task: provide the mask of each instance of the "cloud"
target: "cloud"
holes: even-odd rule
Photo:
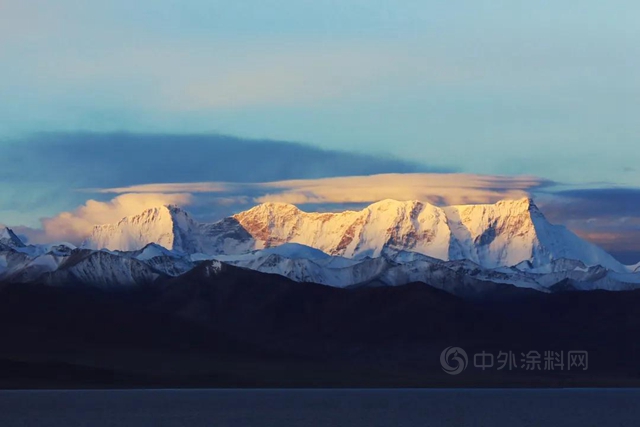
[[[414,174],[384,174],[297,180],[288,180],[259,183],[202,182],[192,183],[149,184],[126,187],[100,189],[101,193],[149,192],[230,193],[246,197],[251,194],[255,203],[272,202],[282,202],[294,204],[324,204],[369,203],[388,198],[403,200],[419,200],[443,205],[473,203],[492,203],[498,200],[519,198],[528,195],[531,190],[551,184],[550,181],[534,177],[515,177],[463,174],[412,173]]]
[[[312,145],[283,141],[241,138],[215,134],[156,134],[63,132],[33,134],[17,138],[0,139],[0,219],[10,223],[37,226],[40,218],[73,209],[87,200],[86,194],[74,190],[128,187],[132,184],[200,182],[207,186],[211,182],[267,182],[285,180],[388,173],[441,172],[451,170],[387,156],[380,156],[335,150],[321,149]],[[213,191],[210,187],[199,189],[190,183],[191,192]],[[168,192],[181,192],[177,183]],[[117,193],[138,192],[131,188]]]
[[[90,192],[94,192],[106,194],[113,193],[117,194],[130,193],[179,193],[183,192],[196,193],[206,193],[229,192],[234,187],[240,187],[236,184],[211,182],[202,182],[200,183],[175,183],[153,184],[145,184],[122,187],[99,189],[84,189],[81,191]]]
[[[563,224],[582,237],[597,244],[614,255],[623,262],[630,263],[637,263],[640,259],[640,189],[634,188],[582,188],[559,191],[543,195],[540,199],[539,205],[549,220]]]
[[[166,96],[172,109],[195,110],[203,109],[271,105],[283,106],[347,97],[353,93],[373,87],[390,74],[399,73],[397,64],[411,59],[398,52],[367,47],[342,45],[338,46],[271,47],[268,51],[258,50],[245,52],[244,60],[236,60],[224,67],[207,62],[191,70],[190,79],[185,79],[178,85],[169,86]],[[423,65],[414,58],[413,63]]]
[[[607,231],[606,229],[598,231],[580,230],[576,230],[576,233],[588,240],[598,242],[600,246],[609,250],[621,253],[630,252],[636,252],[640,249],[638,243],[640,240],[640,229],[628,230],[623,233],[620,229]],[[640,261],[640,257],[634,261],[636,262]]]
[[[42,229],[32,229],[25,227],[16,228],[18,232],[27,237],[28,243],[43,243],[61,241],[67,241],[77,244],[81,243],[90,233],[94,225],[114,223],[127,216],[138,214],[148,208],[168,204],[189,205],[192,201],[192,195],[180,193],[167,194],[147,193],[140,194],[131,193],[121,195],[107,202],[92,200],[87,201],[84,205],[70,212],[63,212],[53,217],[42,219]]]
[[[101,189],[103,193],[142,192],[168,192],[211,193],[230,213],[234,210],[245,209],[250,203],[273,202],[282,202],[300,205],[312,205],[311,210],[336,210],[360,206],[387,198],[425,201],[440,205],[482,203],[492,203],[502,199],[518,198],[532,195],[550,221],[565,225],[582,237],[603,247],[625,262],[630,263],[640,258],[640,189],[626,188],[597,188],[558,190],[559,184],[538,177],[522,176],[513,177],[451,173],[411,173],[407,174],[384,174],[297,180],[287,180],[259,183],[204,182],[173,184],[152,184],[127,187]]]
[[[196,182],[158,183],[92,189],[101,195],[116,194],[115,198],[109,201],[90,200],[78,209],[42,220],[42,230],[22,229],[16,230],[29,237],[30,242],[42,242],[66,240],[76,243],[82,241],[94,225],[116,222],[125,216],[136,214],[149,207],[168,203],[189,204],[189,209],[199,220],[210,221],[241,211],[261,202],[284,202],[299,205],[309,211],[326,211],[360,207],[387,198],[403,200],[421,200],[439,205],[493,203],[499,200],[533,196],[543,212],[551,222],[565,225],[582,237],[599,245],[627,263],[637,262],[640,254],[640,189],[624,188],[599,188],[558,190],[558,183],[532,176],[519,176],[515,177],[453,173],[409,173],[405,174],[383,174],[257,182],[200,181]]]
[[[157,38],[132,40],[114,45],[113,36],[95,39],[95,28],[77,29],[78,35],[66,34],[62,39],[73,45],[75,49],[51,49],[50,38],[28,34],[22,27],[18,45],[28,45],[31,49],[27,55],[8,50],[5,59],[15,62],[22,72],[10,74],[16,87],[45,102],[52,98],[66,106],[75,102],[87,103],[87,108],[95,109],[95,100],[99,107],[131,108],[174,113],[229,110],[245,108],[303,106],[377,92],[391,84],[395,87],[411,87],[419,82],[444,83],[466,79],[469,72],[444,58],[436,58],[434,52],[422,52],[418,55],[414,48],[391,41],[366,42],[350,40],[335,41],[306,39],[298,41],[267,37],[249,42],[221,37],[204,41],[197,39],[182,40],[166,39],[159,43]],[[65,24],[51,20],[46,24],[58,31],[58,41]],[[89,36],[93,43],[78,43],[75,37]],[[42,25],[42,16],[28,18],[28,22]],[[85,91],[92,91],[91,99],[81,94]]]
[[[385,173],[442,172],[451,170],[387,156],[378,156],[335,150],[328,150],[300,143],[262,139],[250,139],[214,134],[185,134],[81,133],[40,133],[3,142],[0,146],[0,181],[29,182],[60,182],[76,188],[96,188],[128,186],[134,183],[231,182],[257,182]],[[26,167],[30,174],[24,173]]]
[[[622,226],[619,224],[609,224],[602,222],[596,227],[590,227],[583,224],[572,222],[568,222],[568,227],[581,237],[587,240],[595,243],[610,253],[624,263],[629,264],[637,264],[640,260],[640,227],[636,226]]]
[[[117,222],[124,217],[137,214],[148,208],[165,204],[189,205],[195,216],[203,220],[214,220],[247,208],[254,204],[271,201],[287,202],[301,205],[314,204],[313,210],[343,209],[345,205],[364,204],[390,198],[405,200],[416,199],[439,204],[480,203],[490,203],[501,199],[523,197],[531,190],[549,184],[544,180],[533,177],[510,177],[457,174],[416,173],[412,174],[389,174],[297,180],[287,180],[258,183],[226,182],[160,183],[87,190],[103,194],[118,194],[114,199],[106,201],[90,200],[75,210],[61,213],[41,220],[41,229],[22,227],[17,228],[32,243],[59,241],[69,241],[77,244],[84,240],[95,225]]]
[[[576,220],[586,220],[590,218],[608,217],[617,219],[632,216],[640,216],[640,189],[636,188],[581,188],[554,192],[545,204],[549,217],[557,217],[570,218]]]
[[[382,174],[370,176],[344,177],[313,180],[295,180],[267,184],[264,186],[281,189],[282,191],[270,193],[255,199],[260,202],[285,202],[297,204],[350,203],[369,203],[388,198],[403,200],[420,200],[442,205],[476,203],[492,203],[501,199],[519,198],[528,195],[531,190],[549,183],[545,180],[533,177],[514,177],[461,174]]]

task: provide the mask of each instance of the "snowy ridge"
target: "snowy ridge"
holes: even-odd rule
[[[0,247],[19,248],[25,247],[25,244],[21,240],[10,228],[0,225]]]
[[[232,219],[226,219],[213,224],[201,224],[192,219],[187,212],[176,206],[163,206],[147,210],[138,215],[127,217],[115,224],[95,226],[89,238],[81,246],[88,249],[106,249],[114,251],[134,251],[139,250],[152,243],[174,251],[191,254],[198,253],[214,254],[231,252],[235,253],[247,251],[253,249],[253,239]]]
[[[504,284],[546,292],[550,291],[555,284],[568,280],[576,290],[604,289],[609,290],[627,290],[640,288],[640,274],[617,273],[600,266],[586,267],[580,262],[570,262],[561,259],[543,271],[537,270],[523,271],[515,267],[507,268],[488,269],[468,260],[441,261],[421,254],[405,252],[386,254],[382,257],[361,259],[350,265],[341,267],[321,266],[314,260],[299,258],[290,258],[266,251],[256,251],[248,255],[215,257],[226,263],[267,273],[278,274],[299,282],[314,282],[336,287],[346,287],[364,285],[374,283],[378,286],[398,286],[413,282],[422,282],[454,293],[462,287],[485,287],[489,284]]]
[[[40,279],[46,283],[55,286],[89,285],[104,288],[110,288],[129,287],[151,283],[160,276],[158,272],[141,261],[126,257],[114,255],[104,251],[96,251],[78,250],[64,260],[55,271],[45,273]]]
[[[95,226],[89,239],[84,243],[83,247],[95,249],[104,249],[124,251],[131,251],[140,249],[150,243],[155,243],[168,249],[175,249],[174,218],[170,209],[167,205],[147,210],[138,215],[124,218],[116,224]]]
[[[305,213],[291,205],[275,203],[263,204],[233,217],[256,239],[256,247],[266,247],[288,243],[297,243],[319,249],[326,253],[351,258],[378,257],[386,250],[401,250],[415,252],[445,261],[467,259],[487,268],[508,267],[527,261],[534,267],[545,265],[557,259],[565,258],[578,260],[590,266],[601,265],[614,271],[627,272],[627,268],[597,246],[583,240],[563,227],[550,224],[531,200],[527,198],[513,201],[502,201],[492,205],[465,205],[440,208],[423,202],[386,200],[373,204],[361,211],[350,211],[339,213]]]
[[[96,286],[102,288],[118,288],[152,284],[157,278],[186,275],[200,265],[206,277],[214,279],[227,264],[262,272],[281,275],[298,282],[313,282],[335,287],[368,286],[398,286],[413,282],[422,282],[455,294],[467,295],[493,288],[497,284],[510,285],[550,292],[562,284],[562,289],[587,290],[595,289],[624,290],[640,288],[640,274],[614,272],[601,266],[588,267],[580,261],[562,259],[534,269],[529,262],[514,267],[486,268],[469,260],[442,261],[416,252],[386,250],[382,257],[351,259],[327,255],[319,250],[296,244],[288,244],[238,255],[189,255],[168,250],[158,245],[152,244],[139,251],[119,252],[74,249],[70,251],[31,255],[13,249],[0,251],[0,280],[19,283],[38,282],[56,286]]]
[[[399,202],[391,200],[385,200],[374,204],[361,211],[349,211],[338,213],[306,213],[291,205],[280,203],[266,203],[234,216],[243,227],[256,239],[258,247],[268,247],[288,243],[296,243],[315,248],[328,254],[351,258],[378,257],[386,246],[397,247],[422,253],[433,253],[436,258],[447,259],[450,234],[446,224],[446,217],[441,209],[435,206],[416,202]]]
[[[96,227],[83,247],[127,251],[140,250],[152,242],[167,249],[188,254],[221,255],[236,255],[289,244],[296,244],[316,249],[328,255],[354,259],[381,257],[387,251],[408,251],[444,261],[469,260],[485,268],[509,267],[522,264],[531,269],[539,268],[561,259],[577,260],[588,266],[602,265],[608,269],[622,273],[630,271],[601,248],[583,240],[564,227],[550,224],[531,199],[502,201],[495,204],[440,207],[417,201],[384,200],[359,211],[348,211],[337,213],[306,213],[292,205],[281,203],[265,203],[233,216],[211,224],[198,223],[184,211],[174,205],[150,209],[137,216],[125,218],[118,223]]]
[[[529,198],[492,204],[440,207],[416,201],[383,200],[362,210],[333,213],[307,213],[290,204],[266,203],[211,224],[197,222],[185,211],[175,206],[161,206],[121,220],[115,224],[97,226],[81,249],[65,244],[26,246],[8,229],[0,229],[0,280],[15,282],[39,281],[53,285],[86,284],[105,288],[149,284],[162,277],[181,276],[200,266],[212,280],[228,265],[285,276],[297,282],[313,282],[336,287],[365,286],[397,286],[412,282],[423,282],[450,292],[468,295],[472,290],[491,289],[499,285],[510,285],[543,291],[604,289],[623,290],[640,288],[639,266],[624,266],[600,248],[583,240],[563,227],[551,224]]]
[[[262,272],[281,275],[298,282],[309,282],[322,284],[335,287],[347,287],[367,282],[376,278],[395,264],[382,257],[359,260],[355,261],[337,257],[332,257],[325,254],[325,258],[308,259],[297,256],[293,257],[288,257],[267,249],[246,255],[232,256],[216,256],[217,260],[229,264]]]

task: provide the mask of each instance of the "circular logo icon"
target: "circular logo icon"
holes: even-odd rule
[[[451,375],[457,375],[464,371],[468,364],[468,358],[466,352],[462,348],[456,347],[448,347],[441,352],[440,361],[441,365],[444,372]]]

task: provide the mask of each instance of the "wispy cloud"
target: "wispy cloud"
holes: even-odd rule
[[[213,191],[211,182],[225,184],[223,189],[235,182],[266,182],[295,179],[387,173],[429,172],[450,170],[392,157],[324,149],[305,144],[273,140],[249,139],[213,134],[187,134],[77,133],[41,133],[0,141],[0,220],[14,224],[37,226],[39,217],[50,216],[64,210],[70,210],[87,200],[86,194],[74,190],[82,189],[123,188],[116,193],[136,192],[135,188],[127,188],[133,183],[177,183],[152,191],[147,187],[145,192],[194,192]],[[105,202],[106,197],[98,192],[96,198]],[[202,184],[188,184],[188,188],[180,188],[184,182]]]
[[[313,204],[315,209],[339,208],[346,205],[367,204],[387,198],[406,200],[416,199],[442,205],[468,203],[490,203],[501,199],[522,197],[534,189],[550,183],[536,177],[512,177],[457,174],[415,173],[411,174],[388,174],[297,180],[287,180],[257,183],[227,182],[161,183],[85,190],[102,194],[117,194],[114,199],[107,201],[90,200],[75,210],[61,213],[41,220],[41,229],[20,228],[21,233],[28,237],[30,242],[70,241],[77,244],[86,238],[95,225],[114,223],[126,216],[137,214],[148,208],[168,204],[191,205],[198,216],[206,220],[213,220],[263,202],[284,202],[302,205]]]
[[[545,195],[541,206],[548,218],[552,221],[564,224],[579,235],[588,240],[595,242],[627,263],[636,263],[640,258],[640,188],[602,187],[598,188],[584,188],[565,190]]]
[[[239,184],[219,182],[202,182],[198,183],[169,183],[149,184],[135,185],[123,187],[108,188],[102,189],[98,188],[94,189],[82,189],[81,191],[92,193],[114,194],[133,193],[182,193],[186,192],[191,193],[217,193],[230,192],[234,188],[242,187],[244,184]]]
[[[43,243],[59,241],[67,241],[77,244],[81,243],[90,233],[95,225],[115,223],[127,216],[138,214],[148,208],[169,204],[189,205],[193,197],[189,194],[176,193],[168,194],[146,193],[140,194],[130,193],[120,195],[109,201],[105,202],[90,200],[73,211],[63,212],[53,217],[42,219],[42,229],[33,229],[26,227],[21,227],[17,230],[27,237],[30,243]]]
[[[189,113],[199,111],[232,110],[241,108],[307,106],[335,99],[347,99],[380,90],[390,84],[402,88],[420,81],[435,85],[468,78],[464,69],[441,60],[431,60],[423,54],[417,55],[410,48],[384,43],[362,43],[347,41],[333,43],[308,41],[301,43],[272,39],[247,43],[227,40],[200,42],[191,39],[187,44],[169,39],[159,46],[157,41],[121,44],[117,49],[112,46],[94,46],[101,54],[92,54],[85,46],[67,51],[38,50],[38,55],[8,56],[24,71],[11,76],[16,89],[33,92],[32,97],[45,101],[53,98],[66,105],[82,103],[91,108],[91,101],[100,103],[100,107],[151,109],[156,112]],[[93,98],[84,98],[80,92],[93,89]]]
[[[546,180],[533,177],[513,177],[466,174],[381,174],[368,176],[329,178],[314,180],[295,180],[266,184],[264,188],[270,187],[280,190],[255,198],[259,202],[286,202],[295,204],[348,203],[369,203],[388,198],[403,200],[419,200],[444,205],[474,203],[491,203],[501,199],[519,198],[528,194],[533,189],[548,184]]]
[[[284,180],[384,173],[441,172],[451,170],[392,157],[325,149],[303,143],[263,139],[251,139],[215,134],[172,134],[59,132],[34,134],[0,143],[0,178],[20,182],[27,180],[48,182],[54,180],[72,188],[89,187],[93,188],[120,187],[133,183],[234,182],[262,182]],[[24,169],[29,167],[30,173],[25,177]],[[54,167],[57,173],[50,173]]]
[[[600,245],[628,263],[635,262],[640,252],[640,190],[615,188],[567,189],[551,181],[531,176],[503,176],[451,173],[410,173],[406,174],[383,174],[260,182],[234,182],[212,181],[170,183],[156,183],[85,190],[102,195],[116,195],[111,201],[90,200],[79,208],[42,220],[42,230],[18,229],[33,242],[64,240],[79,243],[88,235],[94,225],[119,221],[122,217],[139,213],[147,208],[169,203],[188,204],[193,212],[203,220],[214,220],[248,208],[255,204],[265,202],[284,202],[300,205],[306,210],[336,210],[360,206],[388,198],[403,200],[421,200],[439,205],[493,203],[499,200],[533,196],[545,214],[552,222],[565,225],[584,238]]]
[[[368,203],[390,198],[401,200],[418,200],[441,204],[490,203],[503,199],[524,197],[533,189],[550,184],[547,180],[529,176],[517,177],[459,174],[415,173],[413,174],[378,174],[374,175],[279,181],[260,183],[242,183],[214,182],[151,184],[101,189],[100,193],[117,193],[140,192],[163,193],[185,192],[192,193],[226,193],[246,197],[250,194],[256,203],[269,202],[282,202],[296,204],[319,204]]]

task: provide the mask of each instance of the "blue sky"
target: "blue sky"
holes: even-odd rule
[[[605,181],[640,186],[640,172],[634,167],[639,154],[640,123],[636,119],[640,101],[640,29],[635,19],[640,13],[638,1],[436,1],[215,1],[47,1],[0,2],[0,98],[0,132],[13,135],[31,131],[68,130],[166,132],[215,132],[246,137],[301,141],[324,147],[383,153],[477,173],[529,173],[570,182]]]
[[[133,166],[116,167],[105,151],[120,149],[113,133],[131,132],[144,135],[221,134],[259,140],[292,141],[309,144],[308,160],[315,149],[325,153],[340,150],[364,156],[353,169],[324,162],[313,173],[281,171],[252,175],[257,181],[373,173],[453,171],[472,174],[531,175],[566,185],[631,190],[640,187],[640,121],[636,120],[640,105],[640,3],[632,1],[431,1],[387,0],[315,1],[300,0],[188,1],[86,1],[0,0],[0,162],[5,170],[0,173],[0,222],[34,225],[42,217],[74,208],[90,197],[107,197],[74,191],[84,186],[123,186],[159,182],[152,171],[145,180]],[[239,181],[231,170],[228,176],[186,163],[185,172],[169,174],[177,181]],[[153,157],[144,138],[128,142],[139,147],[135,155]],[[101,143],[81,135],[105,135]],[[56,138],[44,138],[40,132],[56,133]],[[85,162],[86,168],[76,168],[77,161]],[[98,174],[87,179],[87,171]]]

